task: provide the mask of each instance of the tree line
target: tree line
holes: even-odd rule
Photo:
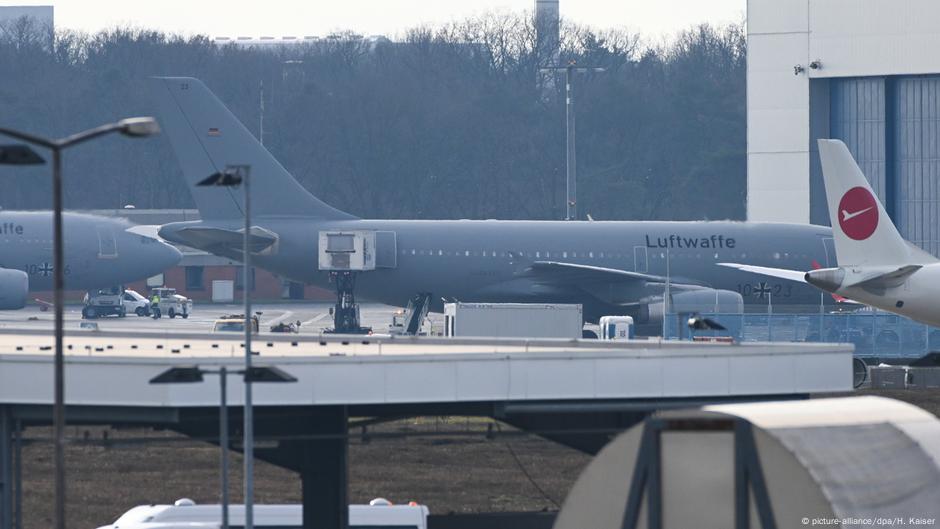
[[[40,29],[24,18],[0,29],[0,125],[49,136],[61,136],[121,117],[155,114],[146,83],[154,75],[193,76],[202,79],[255,135],[259,135],[263,99],[264,144],[305,187],[330,204],[360,216],[375,218],[461,218],[560,219],[565,214],[565,134],[564,77],[538,73],[546,61],[531,15],[490,14],[441,26],[414,28],[395,41],[364,39],[347,32],[314,43],[259,47],[220,44],[204,36],[184,37],[143,29],[115,29],[90,35],[59,29],[51,47]],[[653,43],[623,30],[602,31],[563,22],[556,61],[605,69],[575,76],[579,211],[598,220],[631,219],[743,219],[746,181],[745,96],[745,37],[742,25],[693,27],[666,41]],[[185,208],[193,205],[166,137],[139,140],[111,137],[69,150],[65,156],[66,204],[68,208]],[[11,209],[45,209],[51,205],[48,168],[3,168],[0,207]]]

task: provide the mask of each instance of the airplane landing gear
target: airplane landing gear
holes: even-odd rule
[[[360,322],[359,307],[355,300],[354,292],[356,276],[356,272],[346,271],[331,271],[330,280],[336,287],[337,300],[332,312],[334,320],[334,327],[323,332],[337,334],[368,334],[373,330],[368,327],[361,327]]]

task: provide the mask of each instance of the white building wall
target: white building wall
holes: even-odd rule
[[[766,221],[808,222],[809,216],[809,99],[808,80],[805,75],[793,75],[793,65],[805,64],[808,53],[808,33],[807,0],[748,0],[747,113],[748,176],[747,215],[749,220]]]
[[[936,0],[810,0],[810,55],[821,60],[824,67],[814,76],[831,77],[893,75],[906,74],[934,74],[940,72],[940,13],[940,3]]]
[[[940,0],[748,0],[748,195],[747,212],[749,220],[808,223],[810,213],[810,119],[828,119],[828,116],[811,116],[810,112],[828,114],[828,107],[810,110],[810,78],[927,74],[940,74]],[[822,68],[810,69],[809,63],[819,60]],[[793,74],[797,64],[806,69],[802,74]]]

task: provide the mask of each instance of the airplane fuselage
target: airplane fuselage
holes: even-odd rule
[[[733,260],[778,267],[810,267],[813,262],[828,263],[824,239],[830,238],[830,228],[807,225],[731,222],[657,222],[472,221],[356,220],[322,221],[287,218],[263,218],[251,223],[278,234],[278,245],[268,254],[253,255],[253,263],[289,278],[329,288],[329,273],[318,270],[317,252],[319,231],[362,230],[389,231],[396,233],[395,266],[361,273],[357,280],[357,294],[362,298],[400,306],[418,292],[432,293],[437,310],[444,299],[472,302],[527,301],[556,302],[584,302],[584,292],[577,288],[564,288],[535,281],[522,272],[535,261],[572,263],[669,277],[676,282],[688,282],[741,293],[746,305],[819,305],[821,296],[815,288],[786,281],[768,280],[758,275],[717,266],[718,262]],[[239,229],[237,221],[225,224],[228,229]]]
[[[831,229],[819,226],[733,222],[468,221],[361,220],[324,202],[306,190],[200,80],[183,77],[156,78],[152,86],[162,123],[204,221],[167,224],[160,229],[161,237],[237,259],[248,187],[253,225],[265,230],[250,237],[256,248],[267,248],[253,256],[253,263],[285,277],[329,288],[330,273],[319,270],[319,232],[359,230],[390,233],[376,234],[376,269],[358,274],[355,292],[360,297],[403,307],[415,294],[431,294],[431,310],[441,310],[443,300],[490,301],[574,302],[583,304],[588,318],[635,309],[652,321],[653,305],[663,305],[665,285],[674,283],[678,293],[669,290],[672,306],[699,307],[741,306],[762,307],[798,304],[818,306],[821,296],[809,286],[765,279],[752,273],[716,266],[720,262],[738,262],[804,269],[828,262],[825,239],[831,237]],[[204,180],[223,168],[238,173],[231,176],[251,183],[238,191],[207,188]]]
[[[179,252],[161,241],[124,231],[132,225],[125,220],[75,213],[64,213],[63,220],[65,269],[65,288],[71,290],[85,290],[122,284],[155,275],[179,262]],[[53,258],[52,213],[47,211],[2,211],[0,215],[0,268],[20,270],[28,275],[30,291],[47,291],[53,288],[54,263]]]
[[[940,326],[940,302],[940,263],[926,265],[911,274],[899,285],[881,289],[875,289],[856,286],[834,289],[835,293],[853,300],[890,312],[905,316],[920,322],[935,326]]]

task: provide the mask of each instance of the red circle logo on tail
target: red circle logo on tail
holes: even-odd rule
[[[855,187],[848,190],[841,199],[838,208],[838,223],[844,233],[853,240],[865,240],[873,234],[878,225],[878,202],[868,189],[861,187]]]

